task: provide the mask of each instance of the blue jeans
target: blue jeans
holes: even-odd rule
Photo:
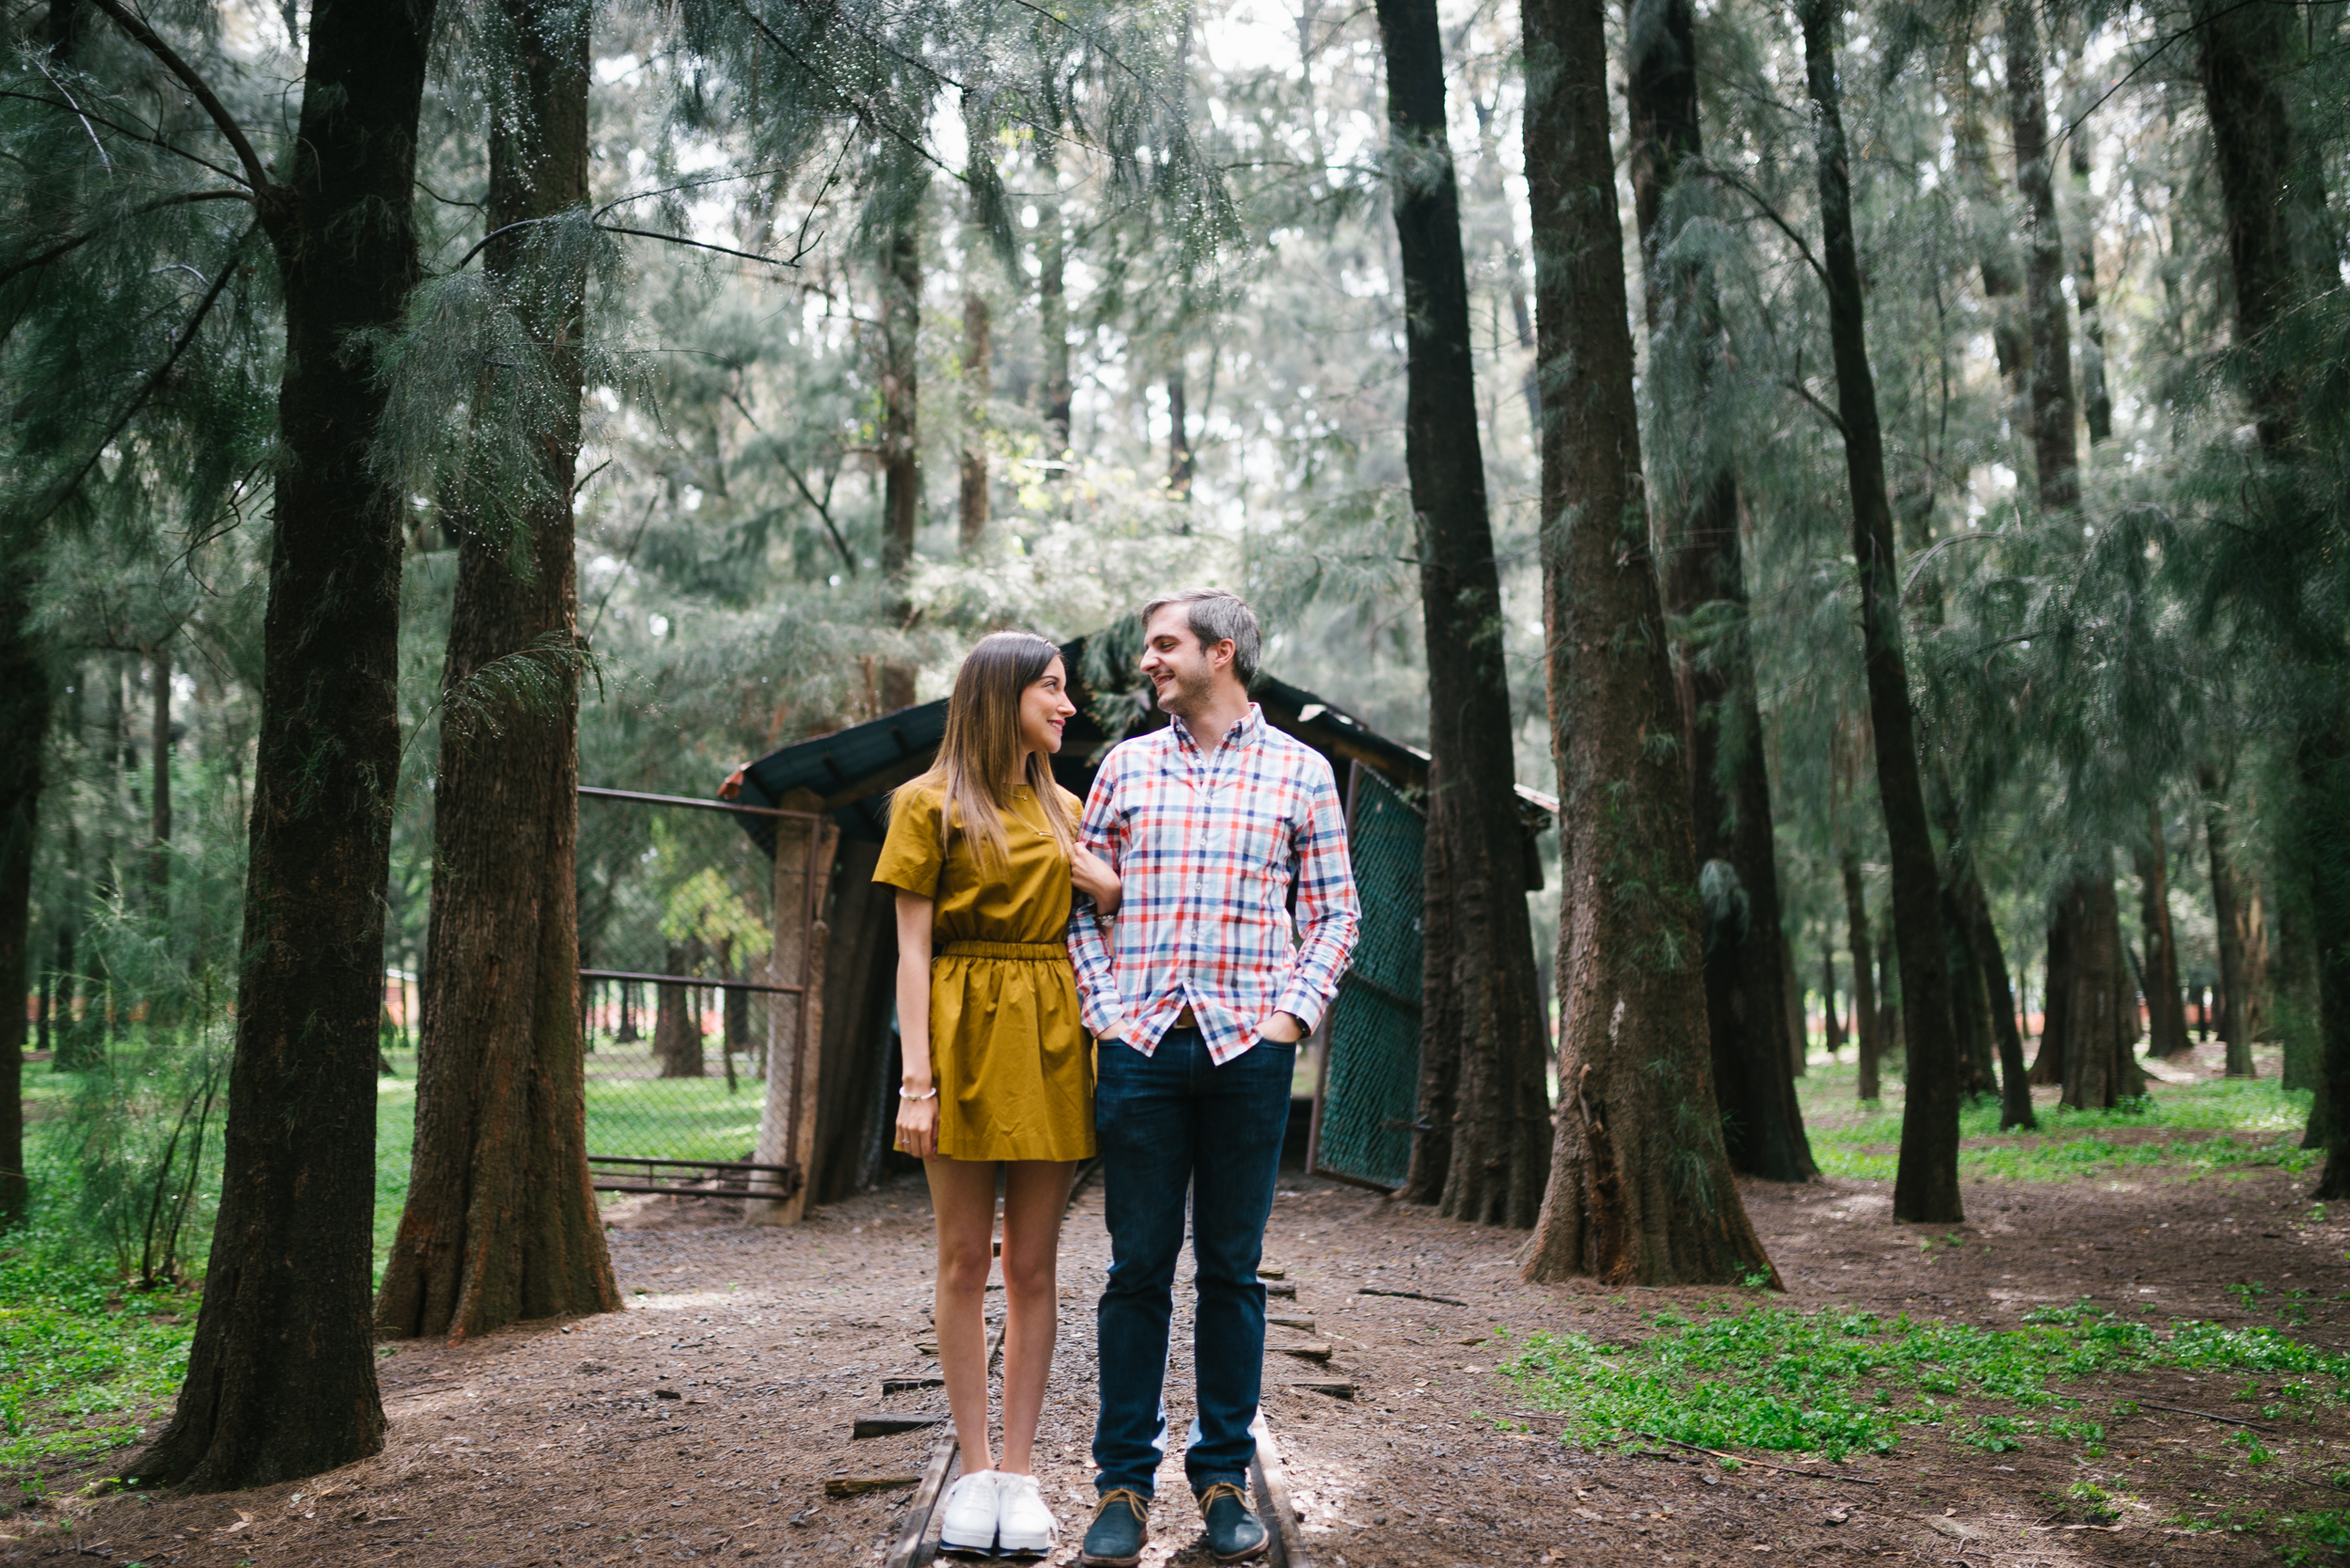
[[[1100,1404],[1093,1451],[1099,1492],[1123,1487],[1151,1497],[1167,1435],[1163,1394],[1170,1331],[1173,1278],[1183,1236],[1186,1195],[1190,1198],[1197,1300],[1194,1344],[1197,1410],[1185,1453],[1185,1471],[1195,1495],[1220,1481],[1245,1486],[1255,1446],[1250,1429],[1261,1397],[1266,1294],[1257,1274],[1287,1125],[1296,1046],[1262,1041],[1219,1068],[1196,1029],[1169,1029],[1150,1058],[1117,1041],[1102,1043],[1095,1108],[1113,1261],[1097,1310]]]

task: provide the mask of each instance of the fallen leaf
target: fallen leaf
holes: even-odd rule
[[[1844,1509],[1839,1508],[1829,1513],[1825,1516],[1824,1523],[1830,1525],[1841,1525],[1848,1520],[1849,1514]]]
[[[1973,1529],[1950,1518],[1930,1516],[1923,1521],[1937,1532],[1954,1539],[1966,1540],[1975,1538],[1980,1532]]]
[[[1606,1523],[1605,1516],[1587,1507],[1579,1507],[1574,1508],[1574,1513],[1584,1519],[1595,1523]]]

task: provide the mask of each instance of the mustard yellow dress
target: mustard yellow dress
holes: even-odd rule
[[[1064,941],[1073,898],[1069,865],[1032,791],[1022,786],[1001,816],[1010,864],[991,856],[982,868],[966,835],[941,833],[942,788],[916,783],[898,791],[873,881],[932,899],[934,904],[929,1027],[933,1081],[939,1088],[938,1152],[951,1159],[1075,1161],[1095,1154],[1091,1043],[1083,1028],[1073,969]],[[1059,805],[1073,823],[1081,808],[1075,796],[1056,788]]]

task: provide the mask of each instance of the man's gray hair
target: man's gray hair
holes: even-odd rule
[[[1233,670],[1245,689],[1252,683],[1258,672],[1261,651],[1261,633],[1257,617],[1247,604],[1234,594],[1217,588],[1198,588],[1160,596],[1145,605],[1140,615],[1145,627],[1163,607],[1184,606],[1187,610],[1187,624],[1204,651],[1228,639],[1234,645]]]

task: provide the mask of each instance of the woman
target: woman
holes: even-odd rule
[[[1044,1554],[1058,1534],[1031,1472],[1031,1451],[1057,1330],[1056,1251],[1076,1162],[1094,1154],[1090,1043],[1082,1029],[1073,972],[1063,943],[1074,886],[1114,913],[1120,886],[1106,866],[1073,841],[1081,802],[1054,783],[1050,763],[1072,714],[1064,664],[1053,643],[1027,633],[995,633],[979,642],[958,671],[939,755],[930,771],[897,792],[875,882],[897,887],[898,1010],[903,1060],[897,1147],[925,1161],[939,1238],[934,1327],[964,1472],[946,1499],[941,1544],[951,1550]],[[983,1294],[989,1277],[998,1162],[1004,1174],[1005,1367],[1001,1459],[990,1453]]]

